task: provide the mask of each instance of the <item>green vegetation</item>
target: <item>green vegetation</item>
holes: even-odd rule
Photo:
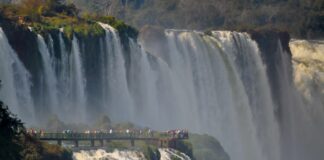
[[[97,22],[99,21],[110,24],[110,25],[118,30],[120,35],[122,38],[129,37],[136,39],[138,33],[135,29],[127,25],[123,22],[112,17],[108,17],[98,16],[94,14],[90,14],[86,13],[79,14],[79,10],[72,4],[66,4],[59,0],[24,0],[18,4],[2,4],[0,7],[0,21],[4,19],[8,19],[26,27],[32,27],[33,31],[43,34],[63,28],[65,34],[70,40],[73,36],[73,34],[83,37],[100,36],[104,35],[105,31]]]
[[[4,105],[4,103],[0,101],[0,149],[1,147],[0,154],[0,159],[7,160],[19,160],[17,159],[26,160],[72,160],[72,152],[68,150],[62,148],[56,145],[51,145],[47,143],[40,142],[31,137],[25,132],[25,128],[22,122],[14,115],[9,111],[8,107]]]
[[[180,160],[182,159],[172,155],[171,158],[171,160]]]
[[[320,38],[324,36],[324,0],[198,0],[188,0],[184,1],[178,0],[161,0],[157,1],[151,0],[136,0],[126,1],[117,1],[95,0],[91,1],[85,0],[72,0],[76,5],[82,7],[82,9],[100,14],[115,16],[124,20],[128,23],[138,28],[141,28],[146,25],[155,25],[167,28],[194,29],[204,30],[213,29],[241,30],[252,29],[274,29],[283,31],[287,31],[295,38]]]
[[[175,149],[181,152],[186,154],[187,155],[192,158],[194,158],[193,151],[192,142],[191,144],[190,140],[184,140],[182,141],[178,141],[176,146]],[[189,138],[191,138],[190,135]]]
[[[221,145],[215,138],[208,135],[202,135],[194,134],[190,134],[190,138],[189,140],[192,145],[193,155],[196,160],[228,160],[230,159],[228,155],[224,150]]]
[[[72,160],[72,151],[68,150],[57,145],[47,144],[49,143],[44,142],[40,142],[31,137],[27,135],[26,136],[22,136],[22,143],[23,149],[20,153],[22,157],[21,159],[24,160]]]
[[[0,159],[5,159],[9,160],[12,159],[12,160],[21,158],[20,152],[23,148],[20,142],[20,136],[22,133],[24,129],[24,127],[21,121],[14,116],[14,115],[10,113],[8,107],[6,107],[0,100],[0,149],[1,147],[0,154]]]
[[[151,160],[159,160],[161,157],[160,152],[159,152],[157,147],[153,146],[146,145],[141,147],[143,148],[141,149],[143,152],[146,159]]]
[[[135,39],[136,39],[138,35],[138,31],[134,28],[130,26],[125,24],[123,21],[119,20],[114,17],[110,16],[101,16],[103,17],[98,17],[96,18],[97,20],[98,21],[109,24],[113,27],[119,31],[119,34],[122,40],[127,40],[127,37],[131,37]]]

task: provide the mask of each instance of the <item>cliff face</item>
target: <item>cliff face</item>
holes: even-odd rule
[[[32,76],[31,75],[31,80],[35,82],[31,89],[32,91],[32,95],[36,97],[42,96],[39,92],[35,92],[35,89],[39,87],[37,84],[40,84],[42,80],[40,76],[42,71],[43,65],[41,62],[41,58],[39,53],[37,41],[37,35],[31,32],[28,28],[24,27],[21,26],[11,21],[5,20],[1,22],[1,26],[5,33],[11,46],[16,52],[18,56],[26,67]]]
[[[298,40],[294,40],[290,43],[290,47],[292,51],[292,55],[294,70],[294,81],[298,89],[302,94],[304,99],[308,105],[313,106],[324,106],[324,73],[323,75],[324,69],[324,41],[316,41]],[[317,112],[321,113],[322,111]]]
[[[278,107],[276,111],[280,119],[280,110],[285,107],[284,102],[285,100],[281,98],[284,97],[282,89],[284,88],[282,82],[287,82],[287,85],[293,86],[293,82],[292,77],[293,73],[291,59],[291,52],[289,46],[290,39],[290,35],[286,32],[274,31],[268,30],[270,31],[248,31],[250,34],[252,39],[256,41],[262,54],[263,61],[266,66],[268,76],[272,91],[272,95]]]
[[[47,92],[48,88],[44,88],[45,78],[44,76],[46,75],[44,68],[45,66],[40,49],[39,50],[40,45],[37,37],[37,33],[27,26],[21,25],[9,20],[3,20],[0,25],[7,37],[10,44],[30,74],[30,79],[33,84],[31,90],[33,97],[42,97],[43,93]],[[50,51],[53,56],[52,58],[58,60],[63,59],[62,55],[66,54],[70,54],[72,47],[72,40],[67,37],[57,29],[45,32],[43,34],[44,39],[49,46]],[[95,54],[100,52],[99,43],[105,35],[94,36],[90,36],[86,37],[81,35],[76,34],[80,42],[80,47],[82,52],[88,52],[94,54],[88,54],[85,58],[89,60],[89,63],[84,65],[95,67],[86,67],[90,69],[84,72],[91,74],[94,70],[98,69],[91,62],[95,62],[95,59],[98,59],[98,55]],[[42,106],[48,102],[46,102],[39,99],[35,101],[35,106]],[[47,109],[43,107],[35,109],[39,113],[44,113]],[[60,49],[63,45],[65,50]]]
[[[302,41],[290,40],[288,33],[276,32],[250,32],[251,36],[258,44],[259,48],[262,53],[262,58],[267,70],[268,78],[271,86],[273,98],[277,107],[276,112],[280,126],[282,149],[282,159],[317,159],[323,155],[315,148],[324,144],[324,143],[316,138],[318,134],[324,131],[323,127],[316,125],[317,121],[323,119],[323,105],[322,100],[319,100],[322,95],[321,90],[323,82],[321,76],[321,58],[324,53],[320,51],[323,45],[322,45],[321,41]],[[307,149],[300,147],[308,143],[314,144],[314,147]],[[302,153],[297,156],[293,153],[296,151]],[[296,141],[296,139],[301,139],[300,141]],[[292,148],[288,146],[296,146]]]

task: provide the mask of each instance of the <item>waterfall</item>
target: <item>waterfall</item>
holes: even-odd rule
[[[44,93],[43,98],[47,106],[51,109],[51,113],[69,121],[86,121],[87,104],[86,87],[86,80],[84,76],[84,72],[82,55],[80,49],[78,38],[73,36],[71,53],[68,53],[66,48],[65,43],[62,37],[63,32],[60,32],[58,36],[59,38],[60,54],[59,59],[54,56],[54,43],[52,38],[49,34],[49,44],[47,45],[44,39],[41,35],[37,35],[40,54],[42,58],[42,62],[44,69],[44,76],[46,88]],[[73,112],[77,113],[78,117],[72,117],[68,115]]]
[[[80,51],[79,44],[77,37],[74,36],[72,42],[72,65],[72,73],[71,71],[72,77],[72,81],[73,85],[72,90],[72,106],[72,111],[75,111],[80,116],[74,117],[76,121],[77,120],[85,121],[87,116],[86,114],[87,110],[86,111],[87,103],[87,99],[85,90],[86,88],[86,80],[84,75],[84,71],[81,53]]]
[[[25,67],[9,44],[5,34],[0,29],[0,59],[0,78],[4,84],[0,92],[0,96],[13,111],[26,121],[35,113],[33,108],[48,108],[46,115],[55,114],[68,122],[83,122],[94,121],[99,115],[106,114],[114,121],[119,122],[129,121],[144,126],[148,126],[160,130],[166,130],[176,128],[187,128],[192,132],[207,133],[217,138],[221,143],[232,160],[303,160],[307,159],[318,160],[323,157],[322,150],[324,143],[320,136],[324,134],[323,119],[323,56],[322,52],[323,44],[300,41],[293,42],[289,45],[292,51],[293,67],[289,55],[285,52],[279,40],[272,44],[271,48],[274,52],[269,55],[263,51],[261,45],[252,39],[248,33],[244,33],[224,31],[214,31],[207,34],[199,31],[175,30],[166,30],[160,34],[155,42],[145,39],[138,41],[119,37],[117,30],[107,24],[99,23],[105,31],[105,35],[96,37],[81,37],[74,35],[71,41],[67,42],[61,31],[43,37],[39,35],[37,40],[42,63],[41,76],[33,72],[29,73],[30,68]],[[44,85],[29,80],[33,76],[43,77]],[[46,101],[46,106],[33,106],[36,101]],[[31,94],[31,91],[38,92],[45,91],[40,94]],[[293,75],[289,72],[294,67]],[[43,95],[40,97],[32,97],[35,95]],[[41,116],[35,115],[38,120]],[[45,87],[40,89],[36,86]],[[43,39],[48,39],[47,43]]]
[[[61,114],[64,113],[68,113],[72,110],[73,110],[71,99],[72,99],[72,84],[74,84],[72,80],[72,74],[74,74],[77,72],[73,72],[72,69],[71,54],[67,50],[63,37],[63,31],[61,31],[58,36],[59,38],[60,53],[59,56],[60,58],[56,60],[57,62],[55,63],[58,73],[57,72],[58,78],[58,89],[59,95],[60,105],[59,109],[61,110]],[[63,118],[68,116],[66,115],[65,115],[60,117],[60,118],[65,119]]]
[[[106,101],[107,112],[110,113],[112,118],[121,121],[132,120],[131,115],[134,111],[133,100],[130,95],[127,81],[125,63],[121,43],[117,31],[109,25],[100,23],[100,25],[104,28],[106,33],[105,40],[106,52],[103,56],[106,58],[106,62],[104,66],[105,73],[104,78],[108,78],[107,84],[104,88],[107,89],[107,97],[102,97],[105,99],[107,98],[108,101]]]
[[[53,61],[48,48],[45,42],[43,37],[40,35],[38,35],[38,43],[39,51],[41,55],[43,63],[44,71],[44,76],[46,88],[46,92],[45,92],[44,96],[44,98],[48,98],[46,101],[46,105],[48,105],[48,107],[56,113],[59,112],[58,107],[58,99],[57,82],[57,78],[55,74],[55,71],[53,67]],[[45,96],[49,96],[47,97],[45,97]]]
[[[160,95],[156,98],[163,102],[168,102],[168,106],[160,106],[158,114],[160,118],[158,123],[150,125],[154,125],[172,126],[174,127],[179,126],[189,128],[196,132],[206,132],[216,136],[222,143],[232,159],[280,159],[280,150],[278,122],[276,121],[274,113],[274,107],[271,97],[271,92],[266,75],[266,71],[260,57],[260,53],[255,42],[251,40],[247,34],[231,32],[214,32],[211,36],[198,32],[168,30],[166,34],[169,51],[161,54],[168,54],[160,57],[169,57],[166,61],[168,68],[167,75],[171,76],[160,81],[168,80],[171,88],[163,87],[159,87],[159,83],[154,83],[160,90],[154,89],[159,93],[167,93],[169,96]],[[137,69],[136,76],[140,71],[145,69]],[[153,113],[144,111],[144,114],[155,114]],[[147,76],[150,77],[155,77],[154,73]],[[161,103],[157,102],[152,106],[157,106]],[[171,118],[173,122],[167,122]],[[142,100],[147,101],[145,96]],[[141,92],[134,91],[136,94]]]
[[[0,49],[1,47],[0,56],[0,78],[1,82],[0,95],[0,99],[3,100],[6,105],[10,106],[11,111],[16,114],[24,120],[30,123],[34,123],[35,121],[34,116],[35,118],[34,112],[35,113],[30,89],[32,84],[30,81],[30,75],[29,73],[19,59],[17,55],[14,51],[9,44],[5,34],[0,27]]]

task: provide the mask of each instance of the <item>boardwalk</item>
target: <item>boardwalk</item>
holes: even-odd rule
[[[157,144],[159,144],[161,148],[165,146],[170,147],[175,146],[177,141],[188,139],[188,133],[174,134],[163,133],[159,133],[155,132],[154,134],[146,134],[124,133],[112,133],[114,134],[108,133],[41,133],[31,135],[38,139],[44,141],[57,141],[58,145],[62,145],[62,141],[69,141],[74,142],[74,147],[79,147],[79,141],[90,141],[91,147],[95,147],[95,141],[99,142],[101,147],[104,146],[105,141],[107,144],[111,141],[130,141],[131,145],[133,146],[135,145],[135,141],[158,142]]]

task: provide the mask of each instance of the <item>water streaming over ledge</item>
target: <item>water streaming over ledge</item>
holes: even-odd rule
[[[164,50],[156,50],[156,54],[146,52],[148,47],[145,41],[140,45],[135,41],[129,38],[128,50],[124,48],[117,31],[109,25],[99,24],[106,30],[106,35],[93,40],[87,41],[74,36],[71,44],[66,44],[60,32],[56,36],[48,37],[38,36],[38,46],[41,56],[42,70],[41,75],[31,75],[10,46],[4,33],[0,29],[0,45],[1,49],[0,78],[5,84],[0,92],[0,96],[10,107],[12,111],[28,122],[33,123],[33,114],[38,121],[54,114],[67,121],[74,122],[94,121],[100,114],[107,114],[115,121],[129,121],[156,129],[187,128],[194,132],[211,134],[219,140],[229,154],[232,160],[304,160],[306,156],[315,160],[320,159],[323,154],[317,151],[324,145],[321,141],[314,142],[314,137],[319,138],[324,129],[315,127],[321,124],[308,125],[309,120],[323,119],[323,115],[311,115],[303,110],[304,102],[294,86],[289,80],[290,74],[288,65],[290,60],[279,42],[275,47],[278,53],[279,57],[277,66],[267,66],[256,42],[246,33],[216,31],[209,34],[193,31],[166,30],[163,34],[166,40],[163,42]],[[267,72],[267,67],[276,67],[280,74],[279,89],[271,88],[270,84],[273,79]],[[43,77],[40,84],[30,81],[30,76],[36,76]],[[36,93],[41,93],[42,97],[35,97],[30,93],[33,85]],[[281,99],[276,101],[273,92],[282,94]],[[38,109],[44,107],[47,112],[39,114]],[[302,141],[297,140],[303,138],[303,132],[309,138]],[[308,149],[307,143],[313,143],[312,150]],[[54,50],[55,46],[59,46],[59,51]],[[278,119],[278,107],[281,113]]]

